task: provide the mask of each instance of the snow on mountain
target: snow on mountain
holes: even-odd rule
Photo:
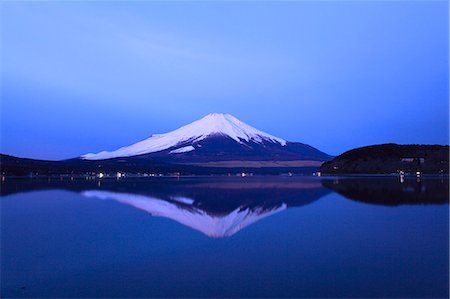
[[[134,194],[92,190],[93,191],[83,191],[81,195],[91,198],[99,198],[104,200],[111,199],[134,207],[145,211],[154,216],[158,216],[168,218],[199,231],[210,237],[214,238],[231,236],[245,227],[266,217],[279,212],[287,208],[286,204],[282,204],[280,207],[269,210],[265,210],[261,208],[251,210],[250,208],[244,209],[238,208],[226,215],[220,216],[211,215],[204,211],[193,205],[194,200],[186,198],[176,198],[175,200],[181,203],[181,205],[160,199],[148,196]]]
[[[96,154],[91,153],[81,156],[82,159],[93,160],[98,160],[122,157],[127,157],[151,153],[165,150],[180,145],[184,146],[171,151],[172,154],[185,152],[194,150],[193,146],[186,146],[186,143],[190,143],[202,140],[212,135],[222,135],[227,136],[233,139],[238,143],[242,143],[243,141],[261,143],[265,141],[279,144],[285,146],[287,141],[256,129],[248,125],[229,114],[215,113],[207,115],[201,119],[168,133],[162,134],[155,134],[148,138],[132,145],[123,147],[111,152],[103,151]]]
[[[184,146],[186,147],[182,147],[175,150],[170,151],[169,154],[171,154],[182,153],[192,151],[196,149],[192,146]]]

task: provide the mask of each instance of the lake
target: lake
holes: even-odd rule
[[[362,178],[256,177],[208,177],[97,179],[74,178],[30,179],[6,179],[1,186],[1,297],[392,297],[449,297],[449,233],[448,178],[412,178],[384,177]]]

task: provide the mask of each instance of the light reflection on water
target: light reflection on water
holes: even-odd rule
[[[2,296],[9,297],[270,297],[443,297],[448,296],[448,179],[404,179],[403,183],[397,178],[322,178],[277,177],[217,178],[89,180],[5,180],[1,188],[2,244]]]

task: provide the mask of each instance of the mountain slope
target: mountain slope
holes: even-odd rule
[[[222,161],[235,161],[227,164],[234,165],[240,161],[316,161],[316,163],[306,163],[306,166],[318,166],[324,161],[331,159],[332,157],[308,145],[284,140],[254,128],[248,125],[229,114],[212,113],[197,121],[165,134],[156,134],[146,139],[131,145],[123,147],[111,152],[103,151],[96,154],[90,153],[80,157],[85,160],[99,160],[124,158],[157,159],[173,163],[190,164],[198,164],[203,166],[207,163]],[[300,164],[296,162],[296,166],[305,166]]]
[[[265,141],[286,145],[286,141],[258,130],[246,124],[229,114],[212,113],[192,123],[165,134],[155,134],[146,139],[131,145],[120,148],[118,150],[110,152],[105,151],[95,154],[90,153],[82,156],[83,159],[96,160],[107,159],[121,157],[128,157],[157,152],[176,147],[171,153],[177,153],[195,150],[193,146],[183,146],[187,144],[200,141],[212,136],[222,136],[230,138],[239,143],[252,141],[258,143]]]

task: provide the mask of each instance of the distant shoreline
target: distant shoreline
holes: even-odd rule
[[[102,180],[116,180],[137,179],[135,178],[152,180],[152,179],[175,178],[252,178],[250,177],[258,178],[266,178],[270,177],[285,178],[293,177],[298,178],[324,179],[331,178],[335,179],[338,178],[388,178],[403,177],[408,179],[415,178],[443,178],[448,179],[450,178],[450,174],[423,174],[419,175],[411,174],[400,175],[395,173],[393,174],[329,174],[317,176],[318,175],[300,174],[243,174],[245,175],[239,174],[212,174],[208,175],[206,174],[196,175],[192,174],[180,175],[157,175],[153,176],[133,175],[128,175],[121,177],[111,175],[102,177],[94,176],[80,175],[76,174],[72,175],[68,174],[52,175],[15,176],[1,175],[2,181],[9,179],[79,179]]]

